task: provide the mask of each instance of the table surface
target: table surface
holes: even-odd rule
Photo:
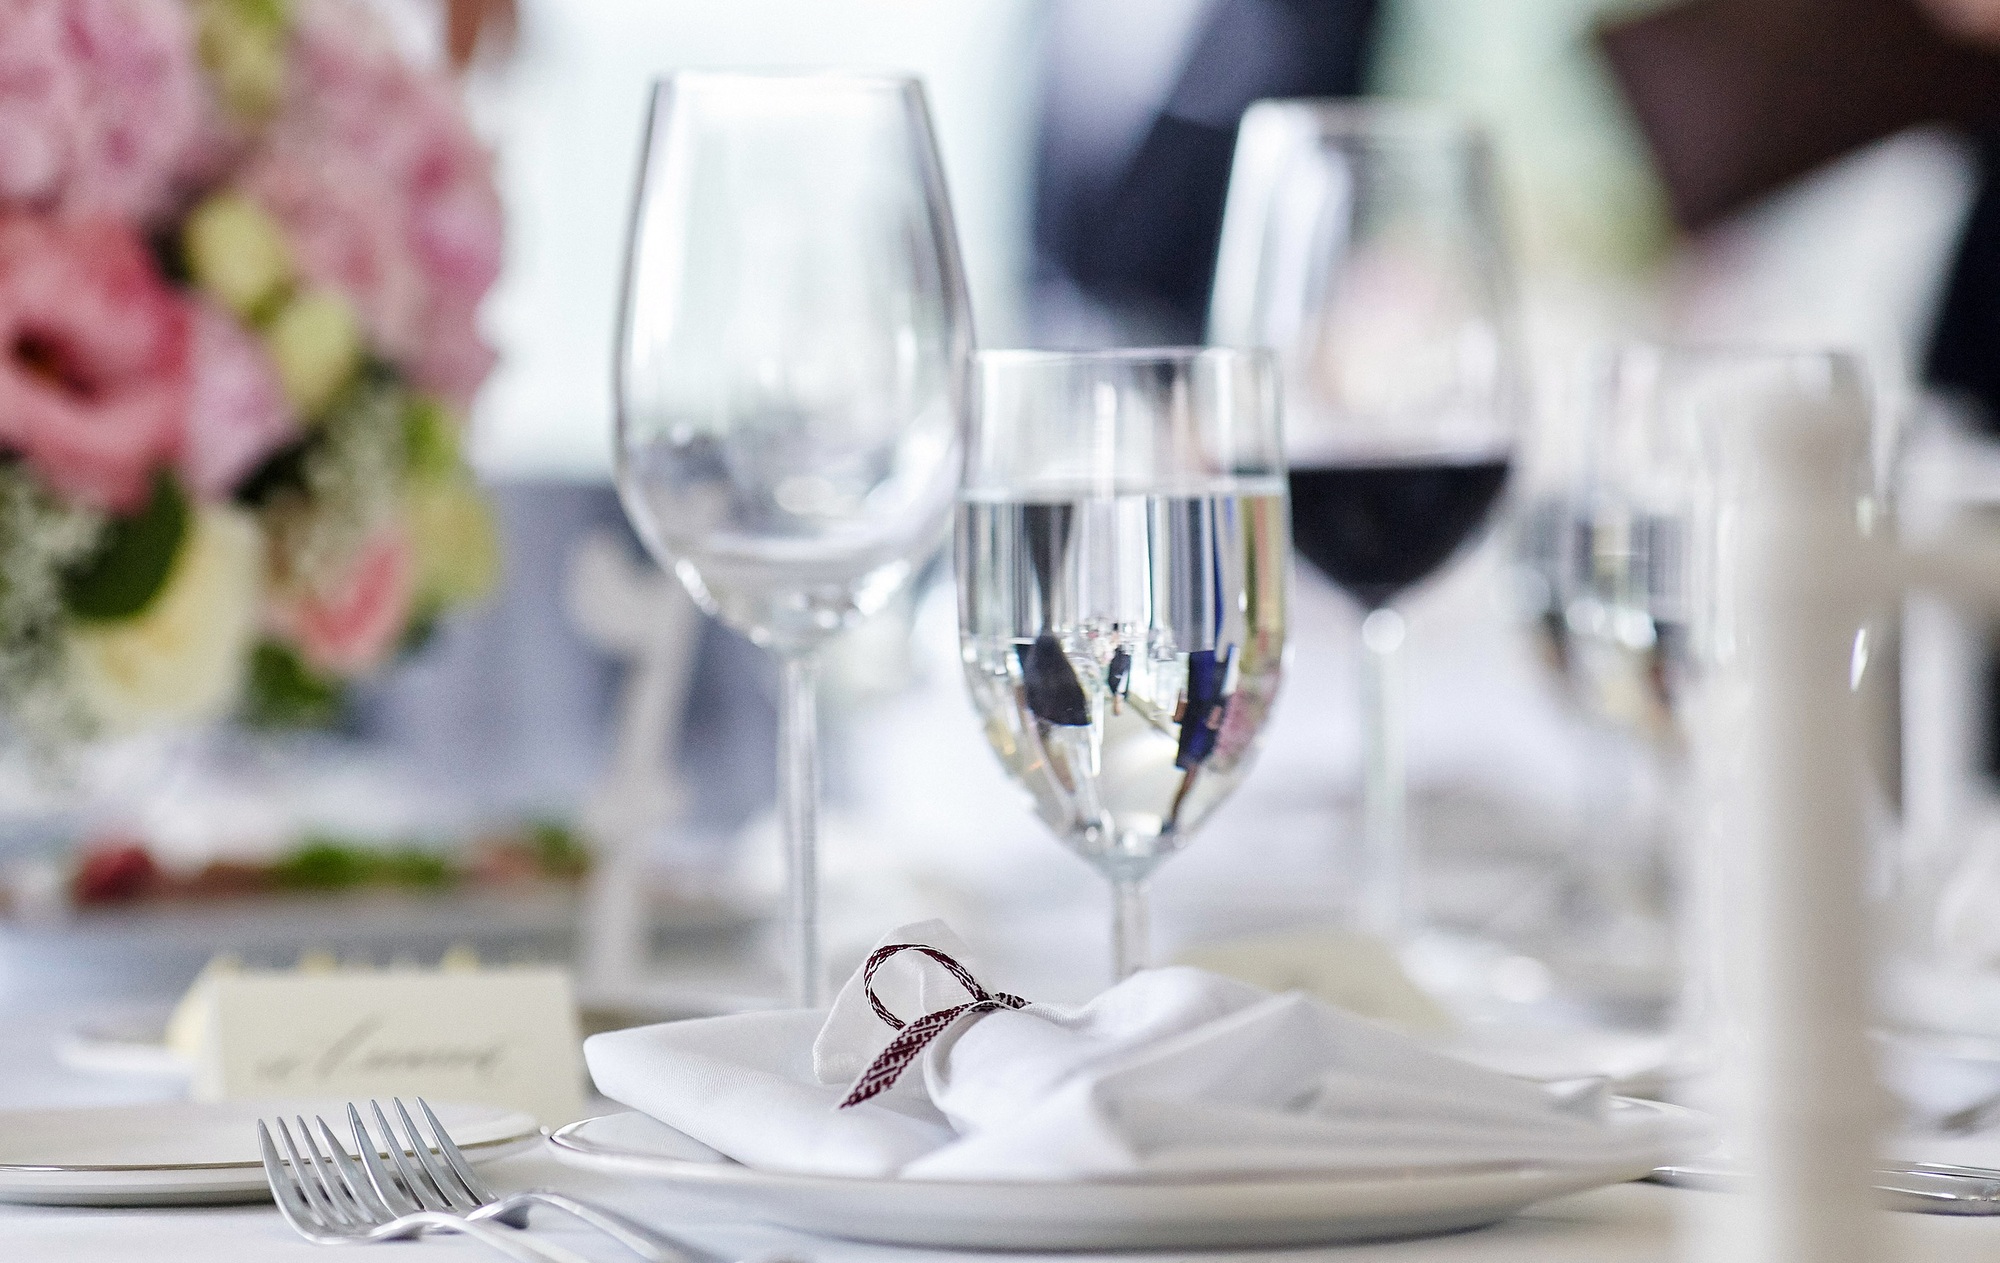
[[[1134,1260],[1335,1259],[1350,1263],[1661,1263],[1674,1258],[1676,1223],[1702,1223],[1728,1211],[1728,1197],[1632,1184],[1551,1200],[1499,1226],[1447,1237],[1334,1248],[1178,1255],[963,1255],[958,1257],[1026,1263],[1041,1258]],[[227,1263],[317,1257],[267,1205],[223,1208],[97,1209],[0,1206],[0,1258],[10,1263],[98,1263],[110,1260],[144,1260],[148,1263]],[[751,1259],[778,1255],[836,1263],[867,1263],[952,1257],[943,1253],[828,1241],[758,1225],[717,1204],[628,1180],[568,1169],[543,1150],[499,1161],[485,1169],[496,1184],[508,1187],[551,1185],[604,1202],[712,1249]],[[0,1108],[75,1106],[159,1099],[178,1094],[173,1082],[103,1077],[72,1071],[57,1061],[54,1041],[78,1018],[76,1013],[44,1009],[0,1026]],[[2000,1258],[2000,1221],[1903,1214],[1888,1217],[1897,1258],[1945,1263]],[[536,1220],[536,1229],[594,1261],[631,1258],[601,1238],[550,1215]],[[425,1258],[500,1258],[484,1246],[436,1237],[421,1246]],[[1699,1257],[1727,1263],[1727,1246]],[[1977,1155],[1962,1150],[1950,1156],[1965,1161]]]
[[[527,1154],[488,1167],[496,1183],[524,1186],[550,1184],[599,1200],[716,1250],[751,1259],[776,1255],[834,1263],[867,1263],[952,1257],[1030,1263],[1040,1259],[1195,1260],[1216,1263],[1229,1259],[1339,1260],[1345,1263],[1653,1263],[1674,1259],[1674,1223],[1688,1205],[1721,1198],[1637,1183],[1551,1200],[1495,1227],[1439,1238],[1332,1248],[1173,1255],[958,1255],[821,1240],[758,1226],[702,1202],[653,1190],[635,1182],[599,1177],[566,1169],[544,1154]],[[145,1260],[149,1263],[227,1263],[313,1257],[314,1248],[297,1240],[271,1207],[155,1210],[87,1210],[19,1207],[0,1210],[0,1255],[15,1263],[96,1263],[100,1260]],[[2000,1225],[1986,1220],[1894,1215],[1889,1225],[1898,1259],[1957,1263],[2000,1258]],[[630,1259],[603,1239],[551,1217],[536,1220],[536,1230],[594,1260]],[[499,1258],[484,1246],[436,1237],[424,1243],[425,1255],[439,1260]],[[1703,1251],[1701,1258],[1726,1263],[1727,1254]]]
[[[852,844],[827,849],[855,864],[864,852],[903,868],[829,870],[828,938],[866,947],[897,914],[936,915],[942,888],[963,912],[976,892],[1014,900],[977,927],[985,938],[1009,935],[1008,986],[1041,1000],[1080,999],[1077,946],[1101,933],[1097,886],[1022,811],[965,714],[953,664],[930,694],[880,707],[851,737],[882,770],[920,765],[909,749],[922,745],[928,792],[889,794],[861,785],[858,803],[829,813],[825,830],[854,829]],[[951,1257],[1020,1263],[1043,1259],[1337,1260],[1352,1263],[1659,1263],[1676,1258],[1676,1229],[1692,1223],[1704,1244],[1683,1257],[1725,1263],[1742,1234],[1712,1235],[1732,1198],[1634,1183],[1552,1200],[1494,1227],[1446,1237],[1345,1247],[1172,1255],[959,1255],[822,1240],[757,1225],[725,1207],[643,1184],[564,1168],[543,1150],[485,1167],[494,1184],[512,1187],[550,1185],[609,1204],[709,1248],[750,1259],[781,1255],[827,1263],[914,1261]],[[1236,832],[1235,846],[1197,845],[1162,871],[1155,929],[1163,951],[1184,937],[1202,941],[1295,923],[1301,897],[1313,905],[1342,878],[1320,789],[1328,767],[1352,765],[1351,731],[1324,718],[1353,713],[1350,662],[1330,655],[1353,637],[1301,637],[1259,773],[1209,829]],[[0,1206],[0,1263],[226,1263],[318,1257],[267,1205],[225,1208],[77,1209]],[[75,1000],[95,965],[65,943],[30,960],[0,957],[0,1083],[0,1109],[125,1104],[178,1096],[179,1083],[102,1077],[69,1070],[56,1060],[55,1042],[88,1014]],[[1425,666],[1412,691],[1412,752],[1495,781],[1566,785],[1556,754],[1568,747],[1555,719],[1514,695],[1479,712],[1513,717],[1502,741],[1473,741],[1493,725],[1467,722],[1465,697],[1499,671],[1485,659],[1456,668],[1440,651],[1451,625],[1435,591],[1411,634]],[[2000,1260],[2000,1220],[1904,1215],[1887,1218],[1896,1258],[1927,1263]],[[537,1217],[535,1229],[592,1260],[628,1260],[633,1256],[556,1216]],[[436,1237],[391,1258],[499,1259],[485,1246]],[[2000,1140],[1924,1156],[2000,1166]],[[1336,598],[1302,575],[1294,612],[1304,619]],[[928,884],[912,897],[911,861],[882,840],[910,845]],[[1488,610],[1484,587],[1459,579],[1460,605]],[[1496,653],[1514,642],[1490,636],[1460,641]],[[841,883],[866,880],[867,898],[840,898]],[[1049,905],[1065,893],[1082,901],[1081,908]],[[1227,897],[1203,903],[1194,896],[1210,887]],[[1524,658],[1515,675],[1540,669]]]

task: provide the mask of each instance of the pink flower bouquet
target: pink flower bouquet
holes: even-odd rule
[[[479,596],[496,568],[491,523],[459,450],[463,416],[495,358],[477,328],[478,307],[501,267],[501,213],[488,153],[468,128],[449,80],[406,61],[371,12],[354,0],[0,0],[0,716],[29,735],[51,740],[236,714],[292,723],[330,716],[346,683],[383,667],[451,606]]]

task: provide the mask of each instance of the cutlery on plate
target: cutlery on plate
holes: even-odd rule
[[[522,1263],[588,1263],[570,1251],[435,1207],[436,1192],[427,1192],[422,1203],[394,1185],[372,1143],[364,1138],[359,1147],[369,1167],[365,1175],[322,1119],[316,1119],[330,1149],[324,1153],[301,1115],[296,1120],[307,1149],[302,1153],[288,1123],[281,1117],[274,1120],[287,1154],[281,1159],[269,1125],[260,1119],[258,1131],[263,1167],[279,1212],[300,1236],[318,1245],[355,1244],[411,1238],[430,1231],[456,1232],[483,1241]],[[399,1167],[409,1169],[393,1139],[390,1149]],[[410,1189],[418,1189],[421,1182],[410,1176]],[[395,1202],[388,1201],[387,1192],[395,1193]]]
[[[1935,1163],[1911,1162],[1885,1165],[1873,1171],[1873,1186],[1887,1209],[1920,1213],[1970,1216],[2000,1214],[2000,1170]],[[1646,1179],[1659,1184],[1711,1191],[1735,1192],[1744,1187],[1745,1177],[1741,1169],[1721,1164],[1688,1163],[1657,1167]]]
[[[474,1209],[466,1212],[476,1218],[494,1218],[518,1226],[526,1226],[528,1206],[538,1204],[562,1211],[600,1230],[651,1263],[730,1263],[728,1258],[667,1237],[616,1212],[550,1189],[532,1189],[501,1195],[480,1179],[426,1101],[420,1097],[415,1101],[430,1130],[431,1140],[427,1143],[400,1098],[392,1101],[411,1150],[422,1155],[434,1146],[458,1188],[453,1190],[473,1199]],[[369,1102],[384,1132],[390,1135],[392,1152],[400,1147],[378,1102]],[[359,1138],[363,1130],[358,1112],[350,1105],[350,1118]]]

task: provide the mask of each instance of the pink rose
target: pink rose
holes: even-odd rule
[[[408,367],[411,379],[417,386],[462,411],[469,407],[475,394],[496,363],[497,355],[477,329],[475,309],[459,310],[434,309],[425,326],[418,353]]]
[[[409,372],[415,384],[463,405],[491,369],[494,354],[477,333],[475,310],[498,276],[502,261],[502,213],[489,152],[471,131],[448,80],[421,72],[403,59],[375,16],[351,0],[307,0],[299,9],[291,79],[285,105],[270,127],[266,158],[255,164],[245,187],[287,228],[309,278],[337,289],[354,302],[382,352]]]
[[[242,176],[239,187],[281,226],[296,266],[311,288],[329,288],[351,302],[379,352],[398,363],[412,359],[420,345],[426,302],[424,278],[408,248],[398,196],[381,173],[345,154],[300,144],[272,146],[255,158]]]
[[[109,511],[129,511],[145,501],[151,472],[179,454],[188,402],[189,306],[166,286],[137,235],[123,224],[105,220],[63,221],[20,215],[0,218],[0,446],[19,452],[50,486],[65,495]]]
[[[409,229],[415,253],[440,302],[475,305],[497,279],[502,265],[503,218],[489,153],[471,132],[450,89],[441,81],[417,78],[411,85],[408,100],[413,133],[420,142],[406,170],[410,198]]]
[[[191,384],[186,433],[180,460],[181,477],[197,496],[211,500],[224,500],[268,457],[294,439],[300,432],[298,421],[262,343],[225,312],[207,303],[196,305],[193,328]]]
[[[0,0],[0,198],[78,216],[105,214],[148,221],[166,209],[201,128],[205,105],[190,14],[182,0]]]
[[[80,112],[81,79],[65,52],[60,7],[42,0],[0,0],[0,199],[24,202],[53,200],[67,166]]]
[[[278,602],[271,613],[274,629],[295,644],[304,660],[318,670],[345,677],[363,674],[384,662],[399,642],[410,612],[416,577],[414,554],[400,525],[378,530],[338,574]]]
[[[415,255],[429,285],[429,299],[416,355],[408,367],[416,385],[466,409],[498,358],[477,329],[477,307],[500,273],[502,239],[501,208],[482,154],[476,166],[462,160],[464,155],[435,163],[418,183],[409,226]]]

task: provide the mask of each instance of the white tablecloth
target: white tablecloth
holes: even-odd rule
[[[707,1246],[750,1259],[778,1252],[823,1263],[900,1263],[951,1257],[1020,1263],[1049,1259],[1157,1263],[1170,1259],[1217,1263],[1233,1259],[1333,1260],[1339,1263],[1665,1263],[1674,1258],[1671,1226],[1678,1201],[1708,1195],[1634,1184],[1553,1200],[1494,1228],[1440,1238],[1337,1248],[1177,1255],[950,1255],[814,1239],[744,1223],[727,1212],[625,1182],[581,1175],[542,1155],[524,1155],[489,1167],[497,1182],[556,1183],[571,1191],[596,1197]],[[0,1212],[0,1257],[11,1263],[99,1263],[112,1260],[151,1263],[241,1263],[326,1257],[290,1235],[273,1208],[263,1207],[161,1211],[12,1208]],[[1899,1258],[1907,1263],[1982,1263],[2000,1257],[2000,1222],[1898,1214],[1891,1223]],[[595,1261],[631,1260],[632,1256],[551,1216],[536,1227]],[[501,1256],[469,1243],[434,1238],[418,1248],[399,1247],[395,1260],[494,1260]]]
[[[1178,1257],[1210,1263],[1231,1259],[1337,1260],[1352,1263],[1660,1263],[1674,1258],[1672,1238],[1676,1209],[1700,1198],[1713,1207],[1719,1196],[1634,1184],[1553,1200],[1494,1228],[1443,1238],[1338,1248],[1195,1255],[1006,1255],[1007,1263],[1029,1263],[1048,1257],[1152,1263]],[[132,1210],[0,1207],[0,1261],[7,1263],[242,1263],[327,1257],[296,1239],[270,1206]],[[702,1200],[563,1167],[545,1152],[531,1152],[487,1167],[496,1185],[553,1185],[598,1199],[710,1248],[752,1259],[780,1252],[825,1263],[901,1263],[947,1257],[936,1253],[820,1240],[747,1222],[741,1214]],[[14,1015],[0,1029],[0,1108],[113,1103],[174,1095],[173,1084],[92,1076],[64,1069],[54,1055],[54,1040],[78,1015],[46,1012]],[[2000,1221],[1897,1214],[1891,1224],[1901,1259],[1926,1263],[1970,1263],[2000,1258]],[[629,1261],[632,1256],[550,1214],[536,1226],[592,1260]],[[501,1257],[475,1244],[440,1238],[395,1251],[395,1260],[495,1259]],[[1000,1255],[959,1255],[992,1263]]]
[[[972,891],[991,904],[978,941],[1007,957],[1006,986],[1040,1000],[1081,1000],[1102,983],[1102,886],[1034,823],[985,750],[956,679],[955,642],[944,636],[931,692],[876,707],[848,735],[878,775],[849,788],[859,802],[828,811],[828,933],[854,955],[891,923],[945,913],[975,929]],[[1259,773],[1157,881],[1159,949],[1324,918],[1329,892],[1352,875],[1333,839],[1328,787],[1353,768],[1352,611],[1342,612],[1324,584],[1301,575],[1296,613],[1322,632],[1302,634]],[[1490,578],[1464,575],[1430,593],[1413,625],[1412,752],[1419,774],[1534,787],[1545,801],[1570,801],[1561,718],[1550,700],[1531,705],[1535,668],[1518,638],[1463,635],[1466,619],[1493,621]],[[1678,1208],[1718,1205],[1720,1196],[1632,1184],[1550,1201],[1494,1228],[1442,1238],[1361,1246],[1243,1254],[1055,1256],[1151,1263],[1166,1259],[1336,1260],[1348,1263],[1667,1263]],[[0,1263],[224,1263],[333,1257],[297,1241],[270,1206],[171,1210],[91,1210],[0,1206]],[[497,1185],[550,1184],[604,1201],[708,1247],[751,1259],[779,1252],[829,1263],[932,1260],[940,1253],[817,1240],[756,1225],[724,1207],[566,1168],[535,1152],[487,1168]],[[0,1109],[105,1104],[172,1097],[179,1086],[69,1072],[56,1061],[54,1042],[83,1012],[0,1004]],[[1936,1263],[2000,1260],[2000,1221],[1899,1215],[1890,1224],[1902,1261]],[[396,1263],[500,1258],[484,1247],[439,1237],[383,1256]],[[551,1215],[536,1226],[592,1260],[630,1262],[618,1248]],[[33,997],[49,995],[48,962],[0,959],[0,997],[36,980]],[[1936,1157],[2000,1165],[2000,1143]],[[1032,1263],[1043,1255],[958,1255],[988,1263]],[[923,793],[910,790],[907,768],[924,767]],[[850,837],[838,837],[844,820],[865,820]],[[1453,643],[1472,648],[1456,658],[1442,651]],[[1730,1263],[1721,1251],[1701,1263]]]

